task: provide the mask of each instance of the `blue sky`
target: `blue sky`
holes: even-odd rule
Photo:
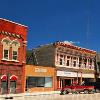
[[[3,18],[17,22],[23,24],[27,25],[29,27],[28,36],[27,40],[28,40],[27,48],[30,49],[31,49],[37,46],[45,44],[52,43],[56,41],[69,41],[80,42],[78,45],[77,43],[75,44],[85,48],[86,48],[98,51],[99,53],[100,49],[100,44],[99,46],[100,40],[100,0],[0,0],[0,17]]]

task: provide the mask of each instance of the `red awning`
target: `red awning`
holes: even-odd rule
[[[2,75],[1,78],[1,80],[6,81],[7,79],[7,75]]]
[[[11,77],[10,75],[10,80],[15,81],[17,80],[17,76],[16,75],[12,75]]]

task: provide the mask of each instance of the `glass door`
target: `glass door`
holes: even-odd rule
[[[10,81],[10,93],[15,93],[16,91],[16,81]]]
[[[7,81],[1,81],[1,94],[3,94],[7,93]]]

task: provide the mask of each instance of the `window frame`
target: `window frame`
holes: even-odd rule
[[[3,55],[3,59],[8,60],[9,60],[9,51],[8,49],[3,49]],[[7,50],[8,52],[8,57],[6,59],[5,56],[5,52],[4,51]]]
[[[17,61],[18,59],[18,51],[16,50],[17,51],[13,50],[12,49],[12,60],[13,60]],[[13,58],[14,57],[16,56],[14,54],[13,56],[14,52],[17,52],[16,59]]]
[[[71,60],[67,59],[66,64],[66,66],[70,66],[70,61]]]
[[[73,67],[76,67],[77,63],[77,61],[75,59],[73,62]]]
[[[3,51],[2,56],[2,60],[6,60],[9,61],[10,57],[9,53],[10,55],[10,50],[11,40],[7,37],[5,38],[3,38],[1,42],[3,47],[2,48]],[[8,50],[8,58],[5,58],[4,55],[4,50]]]
[[[19,50],[20,44],[18,40],[13,40],[12,42],[12,60],[14,61],[18,61],[18,56],[19,52],[18,54]],[[16,54],[17,58],[16,60],[14,59],[13,58],[14,55],[13,54],[14,51],[17,52],[17,56]],[[17,43],[16,50],[13,46],[15,44],[16,46],[16,42]]]
[[[52,88],[53,87],[53,77],[38,77],[38,76],[35,76],[35,77],[34,76],[29,76],[29,77],[27,77],[27,83],[26,84],[27,84],[27,88]],[[48,83],[47,78],[48,78],[49,80],[51,80],[49,86],[47,86],[47,83]],[[42,82],[43,84],[41,84],[39,85],[39,83],[42,83],[38,81],[41,81],[41,80],[38,80],[42,78],[43,81]],[[32,80],[33,77],[34,81],[31,81],[29,82],[29,80]],[[34,82],[34,85],[32,85],[33,83]],[[31,78],[29,79],[29,78]],[[47,82],[47,83],[46,83]]]

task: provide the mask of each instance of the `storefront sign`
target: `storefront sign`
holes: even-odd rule
[[[85,78],[96,78],[94,76],[96,75],[93,74],[82,74],[82,77]],[[79,76],[80,76],[80,75],[79,74]]]
[[[35,68],[35,72],[40,72],[44,73],[47,72],[47,69],[39,68]]]
[[[90,78],[94,78],[94,74],[88,73],[87,74],[78,72],[73,72],[61,71],[57,71],[57,76],[72,77],[77,77]]]
[[[72,72],[62,71],[57,71],[57,76],[61,76],[72,77],[77,77],[77,73],[76,72]]]

